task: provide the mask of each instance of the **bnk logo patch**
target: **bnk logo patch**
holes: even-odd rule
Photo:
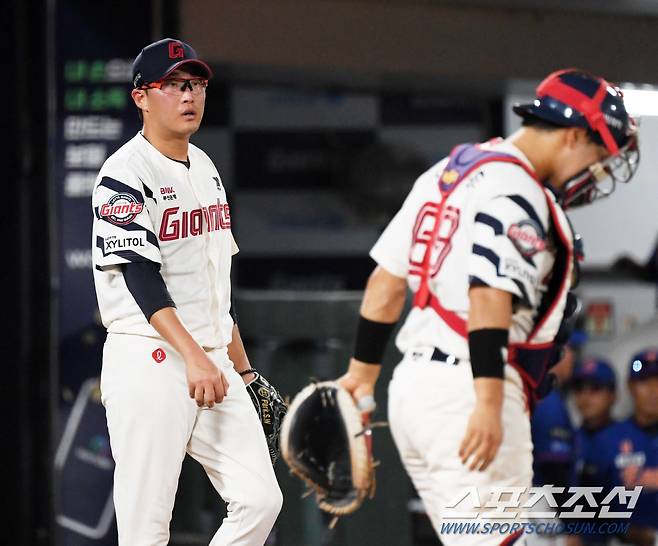
[[[101,206],[99,211],[100,217],[116,225],[123,226],[131,223],[143,209],[143,204],[137,201],[135,197],[128,193],[117,193],[110,198],[109,201]]]

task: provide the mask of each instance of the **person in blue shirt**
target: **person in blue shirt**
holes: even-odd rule
[[[573,371],[575,359],[575,351],[571,345],[566,345],[560,361],[550,371],[555,377],[555,386],[547,396],[538,402],[533,411],[531,419],[531,430],[533,446],[533,485],[538,486],[549,484],[567,487],[573,483],[573,478],[575,461],[574,438],[574,430],[564,398],[560,388],[567,384]]]
[[[531,431],[533,446],[533,486],[540,487],[548,484],[567,488],[575,483],[575,461],[574,430],[562,391],[568,384],[573,371],[579,344],[573,334],[564,348],[560,360],[549,371],[554,377],[552,390],[535,405],[531,419]],[[555,493],[554,497],[559,507],[568,499],[568,493]],[[566,536],[564,543],[568,546],[580,546],[580,544],[569,541],[574,537]],[[543,537],[552,544],[559,539],[554,535],[547,535]]]
[[[616,400],[616,377],[613,368],[607,361],[597,358],[587,358],[577,365],[570,385],[576,408],[582,419],[581,426],[577,429],[575,434],[577,483],[581,486],[600,486],[603,479],[596,461],[596,457],[592,455],[592,449],[596,444],[599,437],[604,434],[614,423],[611,414],[612,408]]]
[[[620,424],[618,433],[617,452],[613,461],[617,483],[630,488],[640,486],[644,487],[630,519],[631,527],[627,538],[635,544],[653,546],[657,540],[658,522],[658,348],[651,348],[643,351],[633,356],[630,363],[629,378],[629,389],[633,400],[634,410],[632,416]]]
[[[605,472],[607,465],[601,463],[598,445],[614,424],[611,413],[616,397],[616,377],[613,368],[607,361],[597,358],[586,358],[576,366],[570,385],[576,408],[582,420],[581,425],[575,432],[575,485],[583,487],[595,487],[602,486],[606,479]],[[577,544],[586,546],[606,544],[611,536],[600,532],[596,528],[582,536]],[[607,492],[595,496],[598,502],[604,499]],[[582,524],[593,523],[597,525],[601,522],[583,519]]]
[[[641,546],[652,546],[656,545],[658,526],[658,349],[647,349],[633,356],[630,362],[628,384],[634,407],[632,416],[621,422],[610,426],[600,432],[590,446],[588,463],[594,468],[592,485],[604,486],[604,493],[610,491],[612,487],[620,485],[631,489],[637,486],[643,487],[629,520],[630,526],[628,533],[623,538],[624,542]],[[629,510],[626,506],[616,506],[612,510]]]

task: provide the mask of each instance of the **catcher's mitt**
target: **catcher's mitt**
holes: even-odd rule
[[[283,422],[281,433],[281,447],[282,455],[292,472],[302,479],[316,494],[316,501],[321,509],[338,517],[354,512],[368,496],[374,496],[375,480],[371,444],[371,431],[349,393],[333,380],[309,385],[295,397]]]
[[[242,376],[250,373],[254,373],[256,377],[245,386],[250,396],[255,407],[264,430],[272,463],[273,465],[279,457],[279,437],[282,421],[288,409],[286,404],[275,388],[258,372],[252,368],[239,373]]]

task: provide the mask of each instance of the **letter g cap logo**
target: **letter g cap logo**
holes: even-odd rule
[[[168,46],[169,58],[172,59],[180,58],[184,58],[184,50],[182,44],[179,42],[170,42]]]

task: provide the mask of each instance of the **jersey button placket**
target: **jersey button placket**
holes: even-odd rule
[[[203,227],[202,231],[204,255],[207,261],[208,286],[211,300],[209,303],[209,318],[212,331],[213,339],[218,339],[220,335],[219,312],[219,298],[217,292],[217,276],[219,269],[219,262],[216,249],[213,246],[213,239],[211,230],[208,224],[206,215],[202,215],[202,223]],[[205,199],[204,187],[196,187],[188,170],[188,180],[200,207],[207,207],[212,200]],[[209,193],[214,197],[214,191]]]

